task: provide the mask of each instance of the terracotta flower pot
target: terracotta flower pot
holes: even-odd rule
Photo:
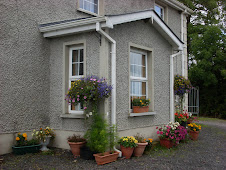
[[[197,140],[199,135],[199,131],[190,131],[189,134],[191,139],[193,140]]]
[[[119,152],[114,151],[114,153],[106,152],[102,154],[103,153],[93,154],[93,155],[95,158],[97,164],[100,165],[101,165],[112,162],[117,160],[119,153]]]
[[[121,145],[120,145],[122,153],[122,157],[123,155],[126,159],[130,159],[131,155],[132,156],[134,149],[134,148],[129,147],[125,147]]]
[[[148,145],[147,141],[146,143],[137,143],[137,147],[135,147],[134,151],[133,155],[134,153],[134,156],[138,157],[142,156],[146,146]]]
[[[188,119],[187,122],[187,124],[189,124],[193,122],[193,120],[192,119]]]
[[[133,113],[139,113],[148,112],[149,110],[149,106],[142,106],[144,107],[138,106],[133,106]]]
[[[173,147],[173,142],[172,141],[167,139],[167,138],[163,139],[160,139],[160,145],[164,147],[168,148],[168,149]]]
[[[75,157],[80,156],[80,147],[81,149],[82,145],[83,147],[86,142],[78,142],[76,143],[72,142],[68,142],[69,145],[74,156]]]

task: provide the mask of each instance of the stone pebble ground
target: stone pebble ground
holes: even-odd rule
[[[213,121],[204,121],[198,122],[203,125],[198,141],[190,141],[186,143],[181,144],[175,148],[171,149],[162,149],[161,147],[157,147],[152,151],[150,153],[139,158],[132,157],[132,158],[128,160],[124,159],[119,159],[118,161],[104,165],[97,165],[94,160],[87,160],[79,159],[75,160],[72,155],[70,151],[67,150],[55,149],[47,154],[28,154],[20,156],[15,155],[11,154],[3,155],[3,163],[0,163],[1,170],[8,170],[10,169],[17,170],[21,169],[26,170],[68,170],[77,169],[81,170],[86,169],[86,170],[95,169],[105,169],[109,170],[114,169],[125,170],[123,169],[136,170],[144,170],[148,169],[163,170],[209,170],[226,170],[226,121],[219,120]]]

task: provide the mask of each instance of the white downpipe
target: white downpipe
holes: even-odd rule
[[[174,117],[174,57],[180,54],[182,52],[177,52],[179,53],[176,53],[170,56],[170,122],[174,122],[175,118]]]
[[[184,41],[184,36],[183,38],[184,34],[184,24],[183,26],[184,21],[183,23],[184,12],[182,12],[181,15],[181,39],[183,43]],[[181,66],[182,72],[182,76],[186,75],[184,74],[185,70],[184,66],[185,66],[184,60],[185,62],[184,57],[184,45],[183,47],[182,54],[181,58],[182,56],[182,62],[181,60],[182,64]]]
[[[96,25],[96,31],[105,37],[111,44],[111,79],[112,77],[111,85],[113,86],[111,98],[111,107],[112,111],[111,118],[111,126],[116,125],[116,41],[110,37],[107,33],[102,30],[99,22],[97,22]],[[114,147],[114,150],[118,152],[119,152],[119,157],[123,156],[122,155],[122,152]]]

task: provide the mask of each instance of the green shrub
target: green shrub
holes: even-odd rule
[[[87,139],[87,145],[92,151],[100,153],[104,153],[106,150],[108,146],[108,133],[107,126],[108,126],[106,122],[102,116],[102,115],[95,113],[93,116],[92,124],[91,127],[86,133],[84,137]]]

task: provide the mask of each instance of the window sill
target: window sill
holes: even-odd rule
[[[69,114],[64,114],[60,115],[61,118],[66,119],[84,119],[85,117],[83,113],[81,114],[73,114],[67,113]]]
[[[87,14],[95,16],[100,16],[98,14],[85,10],[81,8],[76,9],[81,12],[87,13]]]
[[[129,117],[133,117],[146,116],[151,116],[156,115],[156,112],[145,112],[141,113],[129,113]]]

